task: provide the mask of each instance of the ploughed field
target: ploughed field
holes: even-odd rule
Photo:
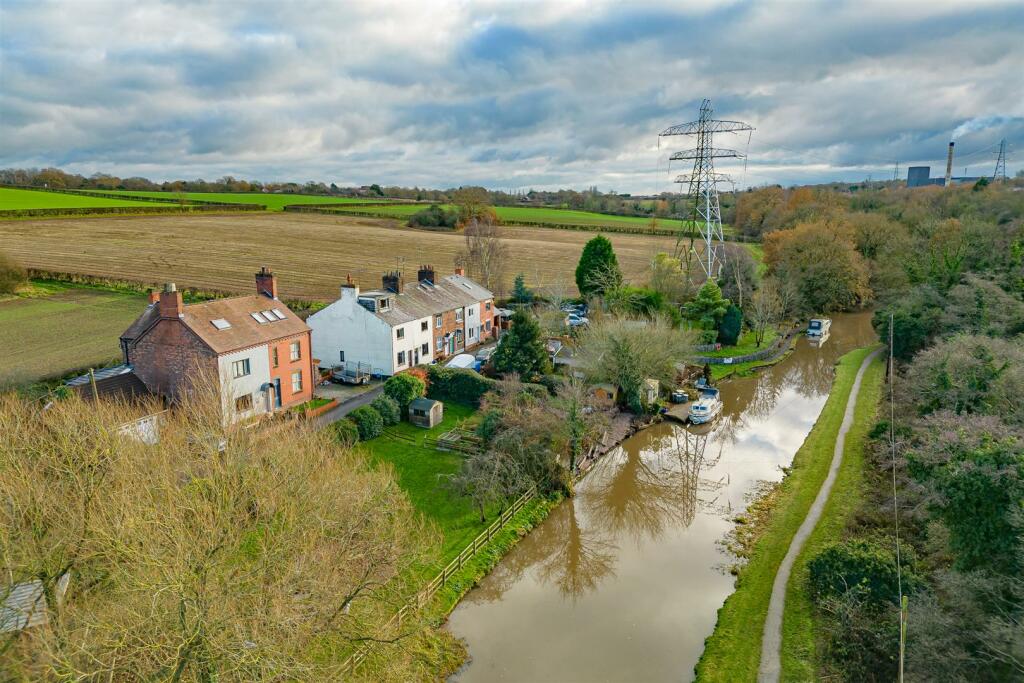
[[[432,264],[440,273],[449,273],[466,240],[459,233],[409,229],[398,221],[352,216],[280,213],[260,213],[235,215],[191,215],[33,220],[0,222],[0,243],[5,251],[26,267],[156,283],[174,280],[179,286],[249,292],[254,271],[263,264],[273,268],[280,277],[282,298],[336,299],[339,285],[349,273],[364,288],[379,287],[382,272],[400,267],[411,280],[420,264]],[[506,272],[506,292],[516,273],[524,272],[528,285],[575,294],[574,273],[584,243],[593,236],[591,232],[509,226],[505,230],[509,256]],[[646,269],[654,253],[673,249],[675,238],[609,233],[626,280],[645,282]]]
[[[143,201],[133,201],[128,195],[123,199],[115,199],[104,197],[93,197],[84,195],[6,188],[0,188],[0,210],[50,209],[128,207],[151,207],[155,205],[151,202]]]

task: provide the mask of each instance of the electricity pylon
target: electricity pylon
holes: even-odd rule
[[[1006,178],[1006,141],[1004,137],[1000,142],[996,164],[992,179],[994,181],[1001,181],[1005,182]]]
[[[676,257],[681,256],[681,245],[685,236],[689,235],[689,252],[698,257],[707,279],[717,278],[724,261],[724,239],[717,183],[729,180],[727,176],[714,171],[713,158],[745,158],[744,154],[732,149],[717,148],[713,147],[713,134],[720,133],[752,132],[754,128],[744,122],[712,119],[713,110],[709,99],[704,99],[701,106],[699,120],[673,126],[660,133],[659,137],[684,135],[696,137],[697,146],[693,149],[672,153],[670,160],[694,160],[693,173],[677,177],[676,182],[688,184],[687,199],[692,204],[687,216],[690,222],[689,230],[681,230],[676,244]],[[697,252],[695,244],[698,233],[703,243],[703,253]]]

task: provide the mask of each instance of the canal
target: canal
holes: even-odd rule
[[[468,644],[470,661],[453,679],[465,683],[480,681],[690,681],[705,639],[714,629],[717,610],[733,589],[733,578],[724,569],[730,561],[718,545],[759,480],[779,480],[821,411],[831,387],[834,363],[842,354],[876,341],[868,312],[834,316],[829,340],[817,348],[801,337],[794,352],[782,362],[748,377],[721,383],[724,412],[711,426],[685,428],[667,421],[632,436],[598,462],[577,488],[577,496],[554,509],[548,519],[519,543],[452,613],[447,627]]]

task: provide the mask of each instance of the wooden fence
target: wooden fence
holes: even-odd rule
[[[457,573],[471,559],[517,514],[537,495],[537,488],[533,486],[523,494],[499,515],[497,519],[482,532],[469,544],[420,591],[416,594],[385,623],[383,629],[399,628],[404,620],[411,612],[424,608],[453,575]],[[343,663],[341,670],[346,673],[354,673],[359,666],[369,655],[372,649],[372,644],[367,644],[362,646]]]

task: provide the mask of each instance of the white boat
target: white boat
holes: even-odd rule
[[[719,415],[723,407],[718,388],[705,387],[700,390],[699,398],[689,407],[689,419],[692,424],[701,424],[709,422]]]
[[[831,320],[827,318],[818,318],[814,319],[811,319],[807,330],[807,337],[820,337],[828,335],[831,324]]]

